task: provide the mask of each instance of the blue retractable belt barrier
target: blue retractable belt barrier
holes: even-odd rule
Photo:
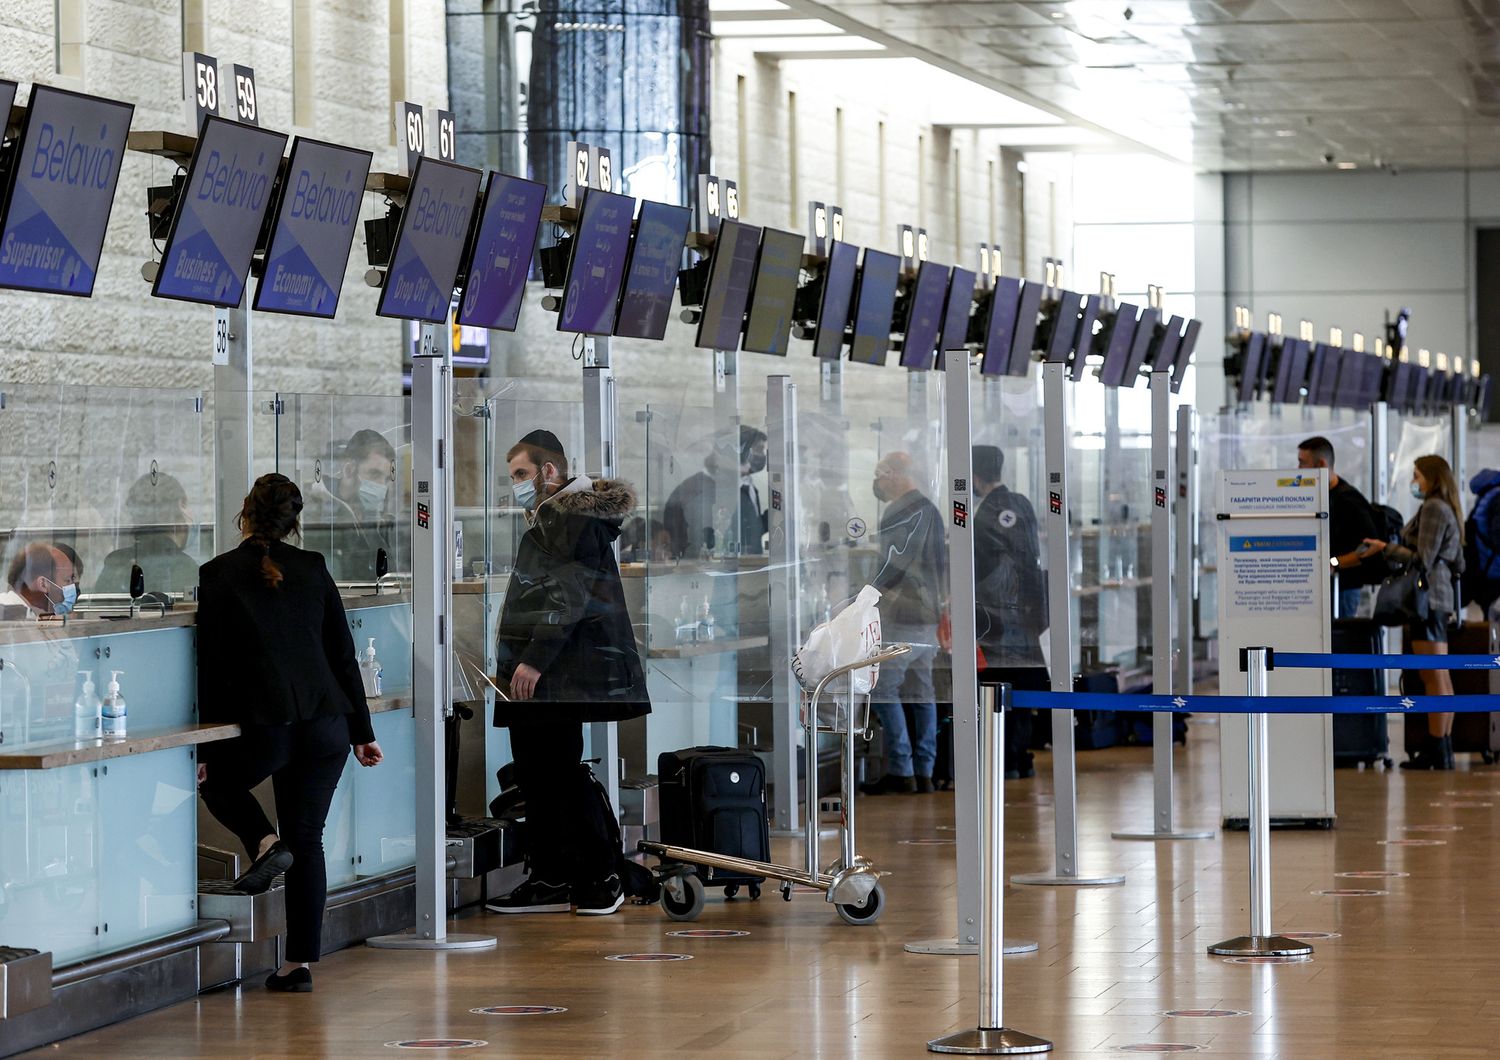
[[[1488,695],[1421,696],[1271,696],[1267,697],[1022,691],[1012,691],[1012,706],[1025,709],[1044,709],[1239,714],[1346,714],[1452,712],[1487,712],[1500,708],[1500,696]]]
[[[1271,656],[1273,669],[1335,669],[1398,670],[1500,670],[1500,655],[1347,654],[1286,652],[1276,651]]]

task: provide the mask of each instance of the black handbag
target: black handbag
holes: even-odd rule
[[[1426,623],[1430,612],[1428,572],[1420,561],[1414,559],[1404,570],[1385,579],[1377,591],[1374,607],[1373,620],[1384,627]]]

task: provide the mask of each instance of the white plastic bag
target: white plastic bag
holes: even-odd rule
[[[811,690],[833,670],[878,654],[881,648],[881,628],[878,602],[882,596],[878,589],[867,585],[860,592],[853,602],[827,622],[815,628],[806,643],[795,655],[793,661],[794,674],[805,689]],[[869,694],[878,682],[879,665],[852,671],[853,691],[857,694]]]

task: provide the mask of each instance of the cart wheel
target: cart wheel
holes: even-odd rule
[[[740,885],[736,884],[729,884],[724,887],[724,896],[726,900],[733,900],[738,896],[740,889]]]
[[[781,894],[785,902],[792,902],[793,884],[789,881],[783,881],[780,886]]]
[[[680,901],[674,899],[668,889],[663,888],[660,903],[668,918],[675,921],[693,921],[698,917],[705,905],[705,889],[701,879],[695,875],[689,875],[682,878],[682,882],[685,892],[684,899]]]
[[[884,898],[882,889],[878,883],[862,904],[840,904],[835,907],[839,915],[846,923],[857,926],[869,925],[875,922],[883,911]]]
[[[761,899],[762,890],[761,885],[757,883],[751,883],[748,888],[748,895],[752,901]]]

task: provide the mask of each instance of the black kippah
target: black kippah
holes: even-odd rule
[[[520,440],[520,444],[534,447],[560,456],[564,455],[563,446],[555,434],[544,429],[538,429],[530,432]]]

